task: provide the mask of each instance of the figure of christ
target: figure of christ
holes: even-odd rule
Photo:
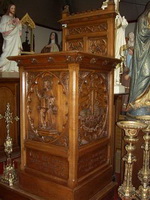
[[[22,47],[21,38],[22,30],[22,26],[19,19],[15,17],[15,13],[16,9],[15,5],[11,4],[12,5],[9,5],[8,9],[5,15],[2,16],[0,23],[0,32],[2,33],[3,39],[2,53],[0,59],[0,71],[3,72],[18,72],[18,67],[16,62],[8,60],[7,57],[12,56],[16,56],[20,54],[21,52]]]

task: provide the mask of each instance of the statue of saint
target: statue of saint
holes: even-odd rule
[[[9,5],[8,9],[5,15],[2,16],[0,23],[0,32],[2,33],[3,39],[3,44],[2,49],[3,53],[1,54],[0,61],[0,71],[3,72],[18,72],[18,67],[16,62],[14,61],[10,61],[6,58],[9,56],[16,56],[20,54],[21,53],[22,45],[21,40],[22,26],[19,19],[15,17],[15,13],[16,9],[15,5],[11,4],[12,5]]]
[[[120,14],[119,13],[116,17],[115,21],[116,29],[115,47],[115,58],[122,59],[124,56],[124,49],[126,45],[125,34],[125,30],[128,25],[128,23],[124,16],[122,18]],[[118,85],[122,84],[120,83],[120,79],[121,69],[119,64],[117,67],[116,65],[114,76],[114,85]]]
[[[44,47],[41,51],[41,53],[57,52],[59,51],[58,39],[57,34],[58,33],[52,32],[51,32],[49,39],[49,41],[47,45],[45,46]]]
[[[128,109],[131,110],[135,110],[141,108],[145,108],[143,107],[150,109],[150,2],[149,2],[146,7],[144,12],[142,14],[138,19],[138,20],[135,33],[135,37],[134,52],[132,60],[131,81],[130,92]]]
[[[128,36],[128,39],[125,52],[125,64],[124,62],[126,69],[127,73],[128,72],[125,76],[125,80],[129,80],[130,76],[131,78],[132,64],[132,60],[134,49],[134,33],[132,32],[130,32]]]

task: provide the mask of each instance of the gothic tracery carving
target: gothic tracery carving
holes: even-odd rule
[[[69,40],[67,43],[67,51],[75,51],[75,50],[79,51],[83,51],[83,45],[84,47],[83,42],[82,40]]]
[[[89,41],[89,52],[105,56],[107,55],[107,39],[102,37],[103,38],[91,38]]]

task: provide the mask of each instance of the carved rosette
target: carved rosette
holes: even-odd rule
[[[68,124],[68,103],[67,99],[68,93],[68,84],[69,74],[66,72],[47,72],[35,74],[31,72],[27,75],[29,86],[28,84],[27,103],[27,114],[29,123],[28,126],[28,138],[32,140],[40,141],[48,143],[53,143],[57,145],[64,146],[68,146],[68,128],[67,130]]]
[[[99,38],[90,38],[89,41],[89,50],[87,50],[91,53],[97,54],[105,56],[107,56],[107,38],[103,37]]]
[[[78,39],[76,40],[68,40],[67,43],[67,51],[75,51],[75,50],[79,51],[83,51],[84,46],[83,48],[84,45],[83,44],[83,40]]]
[[[107,76],[106,74],[85,72],[80,72],[79,91],[79,145],[83,145],[88,144],[101,138],[107,136],[106,124],[106,120],[108,115],[108,93]]]

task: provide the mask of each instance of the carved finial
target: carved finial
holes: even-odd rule
[[[63,11],[63,13],[69,14],[70,13],[69,10],[69,5],[65,5]]]
[[[34,29],[35,28],[35,24],[33,20],[31,18],[27,12],[21,20],[21,23],[24,24],[28,25],[30,28]]]

